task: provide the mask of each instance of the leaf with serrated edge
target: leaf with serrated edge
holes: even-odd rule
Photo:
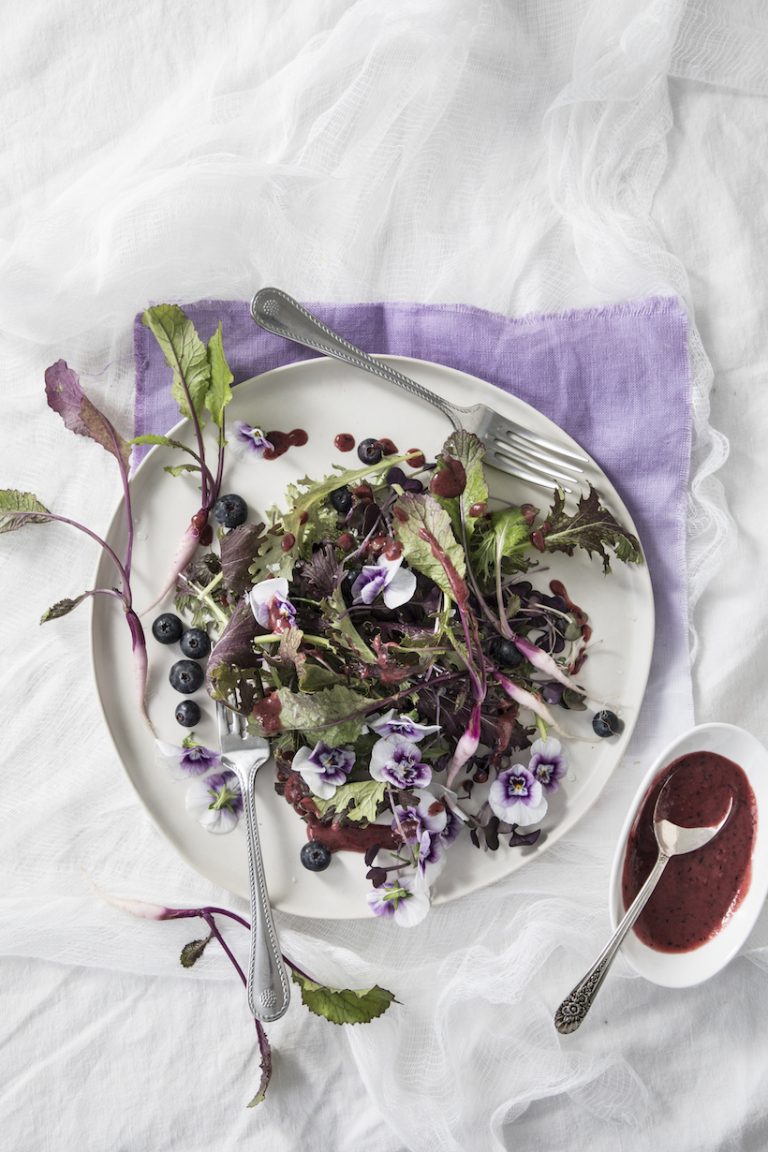
[[[464,550],[454,536],[449,515],[431,495],[425,494],[414,495],[406,493],[399,497],[394,509],[393,522],[395,534],[403,549],[403,557],[412,568],[428,577],[452,600],[465,600],[469,593],[464,582],[466,567]]]
[[[146,309],[141,321],[152,331],[173,374],[172,392],[182,415],[190,419],[191,413],[182,384],[186,383],[194,409],[200,419],[203,418],[206,399],[211,382],[211,373],[207,350],[187,316],[177,305],[162,304]]]
[[[90,593],[86,592],[75,598],[64,598],[51,606],[42,616],[40,622],[41,624],[67,615],[81,603],[89,597]]]
[[[331,811],[338,815],[345,815],[350,820],[356,822],[373,822],[377,818],[379,806],[384,799],[387,787],[386,782],[370,780],[341,784],[332,797],[326,800],[314,797],[313,801],[321,819]]]
[[[566,513],[563,493],[558,491],[546,519],[550,526],[544,537],[544,544],[547,551],[562,551],[570,555],[576,547],[582,547],[589,555],[598,554],[602,560],[604,573],[610,572],[610,558],[606,548],[612,548],[619,559],[631,563],[643,563],[643,558],[639,542],[636,537],[626,531],[609,510],[602,505],[598,490],[591,486],[588,494],[580,497],[576,512],[572,514]]]
[[[300,987],[302,1001],[309,1010],[337,1025],[367,1023],[384,1014],[395,999],[394,994],[377,985],[364,990],[333,989],[317,984],[293,970],[292,979]]]
[[[477,435],[462,429],[454,432],[447,440],[440,455],[435,475],[439,474],[447,459],[453,459],[460,462],[465,471],[465,485],[459,496],[447,498],[433,493],[438,502],[448,513],[457,538],[461,540],[461,526],[463,521],[468,539],[472,538],[477,522],[477,517],[471,515],[471,509],[476,506],[484,507],[490,499],[483,469],[484,447]]]
[[[348,715],[359,711],[371,702],[368,698],[342,685],[336,685],[330,688],[311,693],[296,693],[287,688],[279,688],[276,693],[280,701],[279,721],[281,731],[297,730],[304,733],[309,741],[314,743],[320,740],[333,747],[353,742],[359,734],[364,718],[343,719]]]
[[[49,522],[51,518],[49,511],[32,493],[8,489],[0,490],[0,533],[15,531],[29,524]]]

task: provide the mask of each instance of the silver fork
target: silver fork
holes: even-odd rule
[[[273,919],[262,859],[255,808],[254,789],[257,770],[270,756],[269,743],[262,738],[248,735],[245,718],[217,701],[217,718],[223,762],[237,774],[242,792],[247,834],[251,920],[251,935],[247,982],[247,998],[252,1015],[265,1022],[271,1022],[283,1016],[289,1005],[290,987]]]
[[[527,429],[521,425],[505,418],[486,405],[480,404],[467,408],[453,405],[384,362],[370,356],[333,331],[290,296],[279,289],[267,287],[254,294],[250,307],[252,318],[263,329],[369,372],[403,389],[440,410],[455,428],[474,432],[484,444],[488,464],[543,488],[559,488],[569,492],[577,485],[588,461],[586,456]]]

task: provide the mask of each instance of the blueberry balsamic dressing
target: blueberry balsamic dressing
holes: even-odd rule
[[[660,790],[673,771],[675,776],[666,796],[661,817],[685,827],[711,826],[720,819],[732,794],[734,808],[721,832],[702,849],[672,858],[634,929],[644,944],[660,952],[679,953],[695,950],[716,935],[750,889],[751,861],[757,822],[756,801],[746,775],[738,765],[717,753],[698,751],[680,757],[664,768],[647,794],[629,834],[622,876],[622,896],[625,908],[629,906],[653,867],[658,851],[651,820]]]
[[[264,452],[263,460],[273,460],[283,455],[292,447],[299,447],[305,445],[308,440],[308,434],[304,429],[298,428],[287,433],[278,431],[271,431],[267,433],[266,438],[273,447]]]
[[[334,445],[340,452],[348,452],[353,450],[356,442],[353,434],[341,432],[334,437]]]

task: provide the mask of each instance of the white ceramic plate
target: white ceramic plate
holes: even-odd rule
[[[618,738],[570,744],[570,767],[564,786],[554,795],[539,843],[531,849],[510,849],[503,843],[495,853],[477,851],[465,836],[451,847],[448,862],[432,891],[436,902],[457,898],[527,865],[574,825],[595,801],[625,750],[644,694],[653,645],[654,617],[650,578],[646,567],[614,563],[612,576],[604,578],[600,562],[578,553],[574,558],[552,557],[541,583],[561,577],[573,599],[588,611],[595,635],[581,678],[594,697],[617,707],[626,726]],[[390,437],[401,450],[420,448],[432,459],[451,430],[441,413],[396,388],[333,361],[320,359],[285,366],[237,386],[227,420],[243,419],[267,429],[305,428],[309,442],[272,462],[229,455],[223,491],[243,494],[254,516],[281,502],[288,483],[306,475],[318,478],[330,472],[332,464],[358,466],[357,455],[340,453],[334,446],[335,434],[349,431],[356,439]],[[96,681],[107,724],[126,771],[156,824],[198,872],[237,894],[247,896],[246,848],[242,828],[227,836],[211,836],[187,815],[184,805],[185,784],[174,780],[157,761],[150,734],[135,712],[131,648],[122,614],[102,597],[93,608],[93,658]],[[274,793],[271,765],[259,772],[257,787],[260,827],[271,899],[279,909],[313,918],[367,916],[365,868],[358,853],[339,853],[325,873],[307,873],[298,860],[306,828],[288,804]],[[164,449],[152,449],[131,482],[136,524],[133,580],[138,611],[153,601],[171,564],[178,541],[200,500],[193,478],[171,478],[162,471],[171,455]],[[405,372],[451,401],[466,404],[484,402],[537,431],[572,445],[573,441],[546,418],[517,399],[472,376],[422,361],[391,358]],[[161,739],[180,745],[185,733],[173,718],[180,697],[168,685],[168,671],[180,652],[157,644],[150,634],[154,610],[145,620],[150,657],[149,710]],[[544,506],[549,494],[489,469],[493,495]],[[617,492],[595,464],[590,475],[608,505],[627,527],[636,531]],[[215,710],[202,691],[197,696],[205,713],[195,735],[204,744],[216,747]],[[120,551],[125,540],[120,506],[106,537]],[[591,734],[588,713],[563,713],[564,722]],[[190,428],[182,422],[172,434],[189,442]],[[100,584],[112,578],[106,561],[97,573]]]
[[[768,810],[768,751],[754,736],[740,728],[725,723],[707,723],[690,730],[665,749],[650,769],[639,787],[624,824],[613,861],[609,900],[610,915],[614,930],[624,913],[622,894],[622,875],[627,841],[637,813],[654,783],[664,768],[679,757],[698,751],[714,752],[732,761],[742,768],[755,795],[758,817],[752,856],[752,874],[748,891],[730,918],[716,935],[696,949],[682,953],[665,953],[650,948],[631,930],[622,945],[622,951],[638,973],[654,983],[668,987],[686,987],[701,983],[715,975],[737,954],[751,932],[768,895],[768,828],[765,823]]]

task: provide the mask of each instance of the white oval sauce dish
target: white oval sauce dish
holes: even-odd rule
[[[768,894],[768,751],[752,734],[727,723],[707,723],[689,730],[664,750],[643,778],[622,829],[612,865],[609,904],[612,925],[614,929],[656,856],[651,817],[656,796],[674,768],[677,773],[671,787],[677,790],[676,822],[688,826],[717,823],[717,806],[726,807],[729,795],[733,796],[733,808],[722,831],[700,851],[672,859],[641,917],[622,945],[622,952],[639,974],[660,986],[689,987],[713,977],[740,951],[754,926]]]

